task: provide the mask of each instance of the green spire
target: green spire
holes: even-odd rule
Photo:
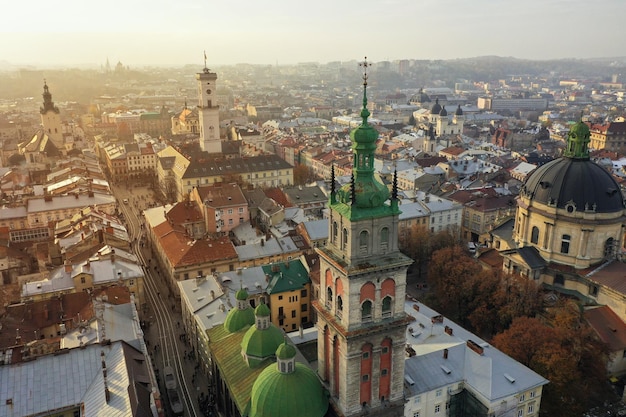
[[[374,164],[376,145],[379,134],[368,122],[369,112],[367,108],[367,83],[368,79],[367,68],[372,65],[365,60],[361,65],[364,69],[363,82],[363,107],[360,114],[362,118],[362,124],[351,132],[350,136],[352,140],[353,158],[352,178],[350,184],[346,184],[338,191],[336,200],[338,205],[346,205],[345,212],[350,211],[350,218],[368,217],[374,215],[382,215],[384,210],[377,214],[375,212],[386,207],[385,202],[389,199],[390,193],[388,189],[375,175]]]
[[[563,155],[569,158],[586,160],[590,159],[588,145],[590,141],[590,128],[582,120],[582,115],[581,120],[572,126],[568,134],[566,149],[564,151]]]

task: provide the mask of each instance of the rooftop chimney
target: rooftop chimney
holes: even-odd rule
[[[446,359],[448,358],[448,349],[444,349],[443,352],[443,358]]]
[[[453,335],[453,329],[451,327],[447,326],[446,325],[444,330],[445,332],[446,333],[451,336]]]
[[[466,342],[468,347],[475,352],[480,355],[482,355],[484,350],[483,347],[482,347],[475,342],[471,340],[467,340],[467,342]]]

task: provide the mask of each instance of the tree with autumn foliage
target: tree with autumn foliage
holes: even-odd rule
[[[304,164],[298,164],[293,168],[294,184],[297,185],[305,185],[316,180],[317,179],[312,169]]]
[[[502,272],[484,269],[459,245],[451,247],[447,247],[433,252],[429,260],[428,281],[433,293],[427,303],[468,329],[486,339],[507,328],[513,319],[520,316],[533,316],[541,311],[543,307],[538,285],[533,281],[517,275],[506,275]]]
[[[544,317],[516,317],[508,329],[494,337],[491,342],[494,346],[521,363],[527,366],[551,382],[543,390],[541,408],[542,414],[552,417],[567,417],[579,415],[594,406],[611,399],[612,392],[608,384],[605,365],[608,355],[608,347],[596,337],[593,330],[584,320],[577,304],[572,302],[550,309]]]
[[[399,245],[401,250],[415,261],[415,267],[418,271],[419,276],[422,277],[422,271],[425,267],[432,253],[437,250],[447,247],[451,247],[458,243],[458,233],[455,231],[444,230],[436,233],[430,232],[425,225],[419,224],[414,224],[399,236]]]
[[[448,317],[464,326],[469,325],[467,317],[471,310],[471,304],[476,294],[473,287],[476,281],[476,277],[482,272],[481,266],[468,256],[460,245],[439,249],[431,255],[428,266],[428,283],[432,291],[434,307]]]

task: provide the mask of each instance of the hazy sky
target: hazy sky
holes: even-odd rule
[[[626,56],[626,26],[623,20],[626,15],[626,0],[353,0],[316,0],[312,1],[284,0],[102,0],[13,0],[3,6],[0,15],[0,59],[16,65],[33,64],[40,66],[103,64],[108,57],[112,65],[119,61],[129,66],[202,64],[205,49],[209,66],[234,63],[283,64],[312,61],[325,62],[369,58],[372,62],[405,58],[428,59],[448,59],[489,55],[536,59]]]

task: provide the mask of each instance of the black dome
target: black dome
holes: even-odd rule
[[[431,114],[435,114],[439,115],[442,109],[441,105],[439,103],[438,97],[435,102],[435,103],[431,109]]]
[[[610,174],[600,166],[589,160],[563,157],[550,162],[538,168],[531,173],[523,185],[520,194],[534,201],[548,205],[555,205],[562,209],[568,209],[572,202],[575,206],[576,211],[583,211],[587,210],[604,213],[618,212],[624,209],[624,200],[619,186]]]
[[[440,116],[445,117],[448,115],[447,110],[446,111],[445,106],[443,106],[439,114]]]

